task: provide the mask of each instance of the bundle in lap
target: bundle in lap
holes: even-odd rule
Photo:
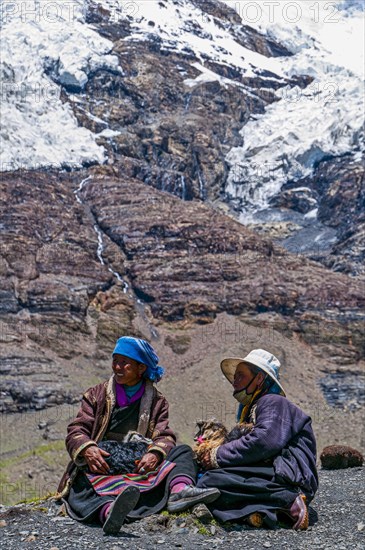
[[[252,431],[254,425],[250,423],[243,423],[237,424],[230,432],[221,422],[214,420],[202,421],[198,421],[196,425],[197,427],[197,431],[194,440],[196,442],[193,449],[198,463],[201,464],[201,458],[213,449],[223,444],[240,438]]]
[[[125,441],[121,442],[110,440],[101,441],[98,446],[102,449],[110,453],[110,456],[104,458],[110,468],[109,475],[116,475],[129,474],[134,472],[137,464],[146,453],[149,445],[151,444],[151,440],[148,439],[135,432],[127,434]]]

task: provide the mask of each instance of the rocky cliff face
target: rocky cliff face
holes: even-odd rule
[[[315,208],[318,212],[318,219],[326,226],[332,228],[336,231],[336,236],[332,245],[325,255],[318,252],[312,255],[313,259],[318,260],[334,271],[342,272],[363,278],[365,253],[364,234],[365,206],[365,158],[357,159],[350,154],[325,160],[319,163],[312,176],[284,185],[281,192],[271,201],[274,206],[289,209],[295,212],[307,213]]]
[[[4,363],[2,367],[2,409],[9,412],[49,406],[64,401],[65,396],[72,401],[74,381],[65,379],[69,373],[63,373],[58,364],[60,358],[73,360],[76,365],[78,356],[93,354],[100,333],[113,341],[119,333],[128,330],[132,313],[132,304],[121,289],[113,289],[109,305],[108,326],[109,333],[113,332],[112,326],[115,321],[114,334],[105,334],[103,319],[105,306],[98,303],[98,292],[110,288],[114,283],[114,276],[100,262],[96,254],[98,243],[90,214],[75,199],[73,177],[66,174],[50,174],[31,172],[4,174],[1,179],[2,196],[1,217],[3,226],[1,262],[2,267],[1,318],[1,335]],[[33,389],[36,395],[30,398]],[[102,344],[98,354],[102,353]]]
[[[277,315],[274,325],[298,334],[306,341],[324,345],[332,360],[350,363],[363,357],[361,311],[364,305],[363,286],[355,279],[329,271],[315,263],[287,252],[252,232],[232,219],[201,202],[185,201],[130,178],[113,176],[113,170],[94,169],[88,175],[39,173],[5,174],[2,179],[4,246],[2,257],[3,285],[1,311],[5,364],[3,384],[3,410],[13,411],[50,405],[72,397],[73,379],[62,381],[63,373],[58,376],[57,361],[61,358],[81,367],[89,358],[97,364],[108,356],[117,336],[134,330],[133,319],[143,303],[153,324],[164,322],[209,324],[222,312],[253,319],[258,314]],[[35,393],[43,396],[28,400],[32,380]],[[27,372],[27,383],[17,381],[22,372]],[[41,369],[33,369],[37,360]],[[39,385],[38,379],[49,386]]]
[[[311,84],[313,77],[303,74],[289,78],[271,71],[256,68],[254,76],[247,76],[247,70],[210,53],[202,55],[193,45],[195,40],[213,38],[204,29],[208,20],[238,45],[271,59],[291,57],[292,53],[286,46],[242,23],[239,13],[229,5],[219,2],[191,2],[198,11],[189,13],[193,18],[188,30],[189,41],[178,51],[179,33],[162,39],[159,18],[152,14],[148,23],[151,33],[137,36],[135,19],[116,15],[111,8],[91,4],[86,19],[103,36],[114,43],[113,54],[117,56],[123,75],[106,68],[91,73],[81,95],[75,95],[72,87],[64,88],[64,100],[71,104],[79,124],[100,135],[97,142],[107,150],[108,163],[123,174],[178,196],[184,200],[227,201],[226,191],[229,177],[237,177],[241,187],[252,183],[245,182],[246,167],[239,162],[233,165],[227,164],[227,155],[233,149],[243,145],[242,127],[265,112],[266,107],[284,97],[289,100],[290,88],[300,92]],[[352,218],[342,222],[342,231],[331,232],[332,244],[324,253],[311,253],[312,258],[331,268],[353,274],[360,274],[364,248],[361,228],[357,228],[358,216],[354,213],[365,210],[357,189],[363,186],[362,161],[347,154],[319,162],[312,175],[305,179],[290,180],[272,200],[270,204],[287,212],[307,214],[319,205],[318,220],[329,228],[340,227],[333,222],[339,202],[345,202]],[[326,176],[337,181],[337,189],[324,189]],[[257,168],[254,186],[260,187],[256,180],[263,177],[266,169],[262,166],[261,171]],[[296,243],[295,247],[302,254],[307,248]],[[176,2],[177,13],[186,4]],[[228,205],[232,206],[232,197],[228,197]],[[235,212],[243,207],[239,201]],[[346,201],[342,200],[346,189]]]
[[[216,314],[225,311],[232,314],[270,312],[299,318],[305,313],[327,315],[333,319],[342,317],[346,309],[359,312],[363,304],[362,285],[356,281],[327,271],[316,264],[290,254],[259,237],[236,222],[200,203],[188,202],[181,208],[181,201],[153,190],[132,180],[116,180],[103,177],[90,181],[83,190],[83,195],[103,232],[123,250],[126,258],[125,267],[133,288],[137,295],[149,304],[155,317],[176,322],[190,316],[199,321],[214,318]]]

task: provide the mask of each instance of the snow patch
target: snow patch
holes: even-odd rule
[[[227,88],[227,86],[234,86],[242,89],[247,96],[256,97],[254,93],[246,86],[236,81],[222,76],[198,63],[193,63],[192,66],[201,72],[195,79],[185,79],[184,84],[189,87],[193,88],[203,83],[212,82],[218,81],[223,88]],[[266,88],[267,91],[271,88]]]
[[[108,128],[107,128],[103,130],[99,133],[95,135],[98,137],[103,137],[109,139],[121,135],[121,132],[119,131],[115,131]]]
[[[304,217],[306,219],[316,219],[317,217],[318,212],[318,208],[314,208],[305,214]]]
[[[274,58],[269,59],[240,45],[229,31],[216,24],[215,19],[186,0],[133,0],[133,3],[127,3],[115,0],[99,0],[99,4],[109,11],[111,20],[116,21],[127,17],[131,24],[132,34],[124,39],[127,41],[136,40],[136,41],[156,39],[161,41],[161,49],[179,52],[193,52],[203,66],[206,58],[216,62],[242,69],[246,77],[255,77],[263,71],[271,71],[280,76],[282,72],[281,64]],[[133,9],[129,4],[133,4]]]

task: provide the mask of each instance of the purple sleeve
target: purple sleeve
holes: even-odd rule
[[[256,422],[252,431],[248,434],[236,440],[226,443],[219,447],[216,458],[219,467],[225,467],[252,464],[269,458],[277,455],[303,426],[306,418],[307,418],[301,410],[285,398],[281,396],[269,394],[261,398],[257,404],[256,413]]]

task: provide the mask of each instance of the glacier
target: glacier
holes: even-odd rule
[[[224,0],[226,4],[238,12],[244,24],[248,24],[282,43],[296,55],[279,59],[284,74],[290,76],[297,74],[310,75],[313,79],[312,84],[304,89],[287,87],[279,91],[280,101],[270,104],[263,115],[253,117],[242,130],[243,145],[232,149],[227,156],[230,171],[226,187],[227,198],[234,201],[238,199],[242,213],[240,221],[254,224],[258,212],[267,209],[270,198],[276,194],[285,182],[296,180],[311,174],[316,163],[325,157],[351,153],[360,158],[364,147],[364,4],[356,1],[336,2],[308,2],[303,0],[289,3],[269,2],[256,2],[257,10],[247,11],[248,2]],[[292,11],[282,9],[292,4]]]
[[[79,126],[70,106],[61,100],[61,84],[81,90],[87,81],[89,72],[99,67],[106,67],[119,71],[118,58],[110,53],[114,44],[102,37],[85,22],[86,3],[81,0],[58,0],[48,3],[41,0],[24,1],[13,0],[1,3],[1,62],[0,66],[1,94],[0,171],[32,169],[44,167],[62,168],[66,166],[76,168],[88,163],[103,163],[105,159],[104,148],[98,145],[92,132]]]

